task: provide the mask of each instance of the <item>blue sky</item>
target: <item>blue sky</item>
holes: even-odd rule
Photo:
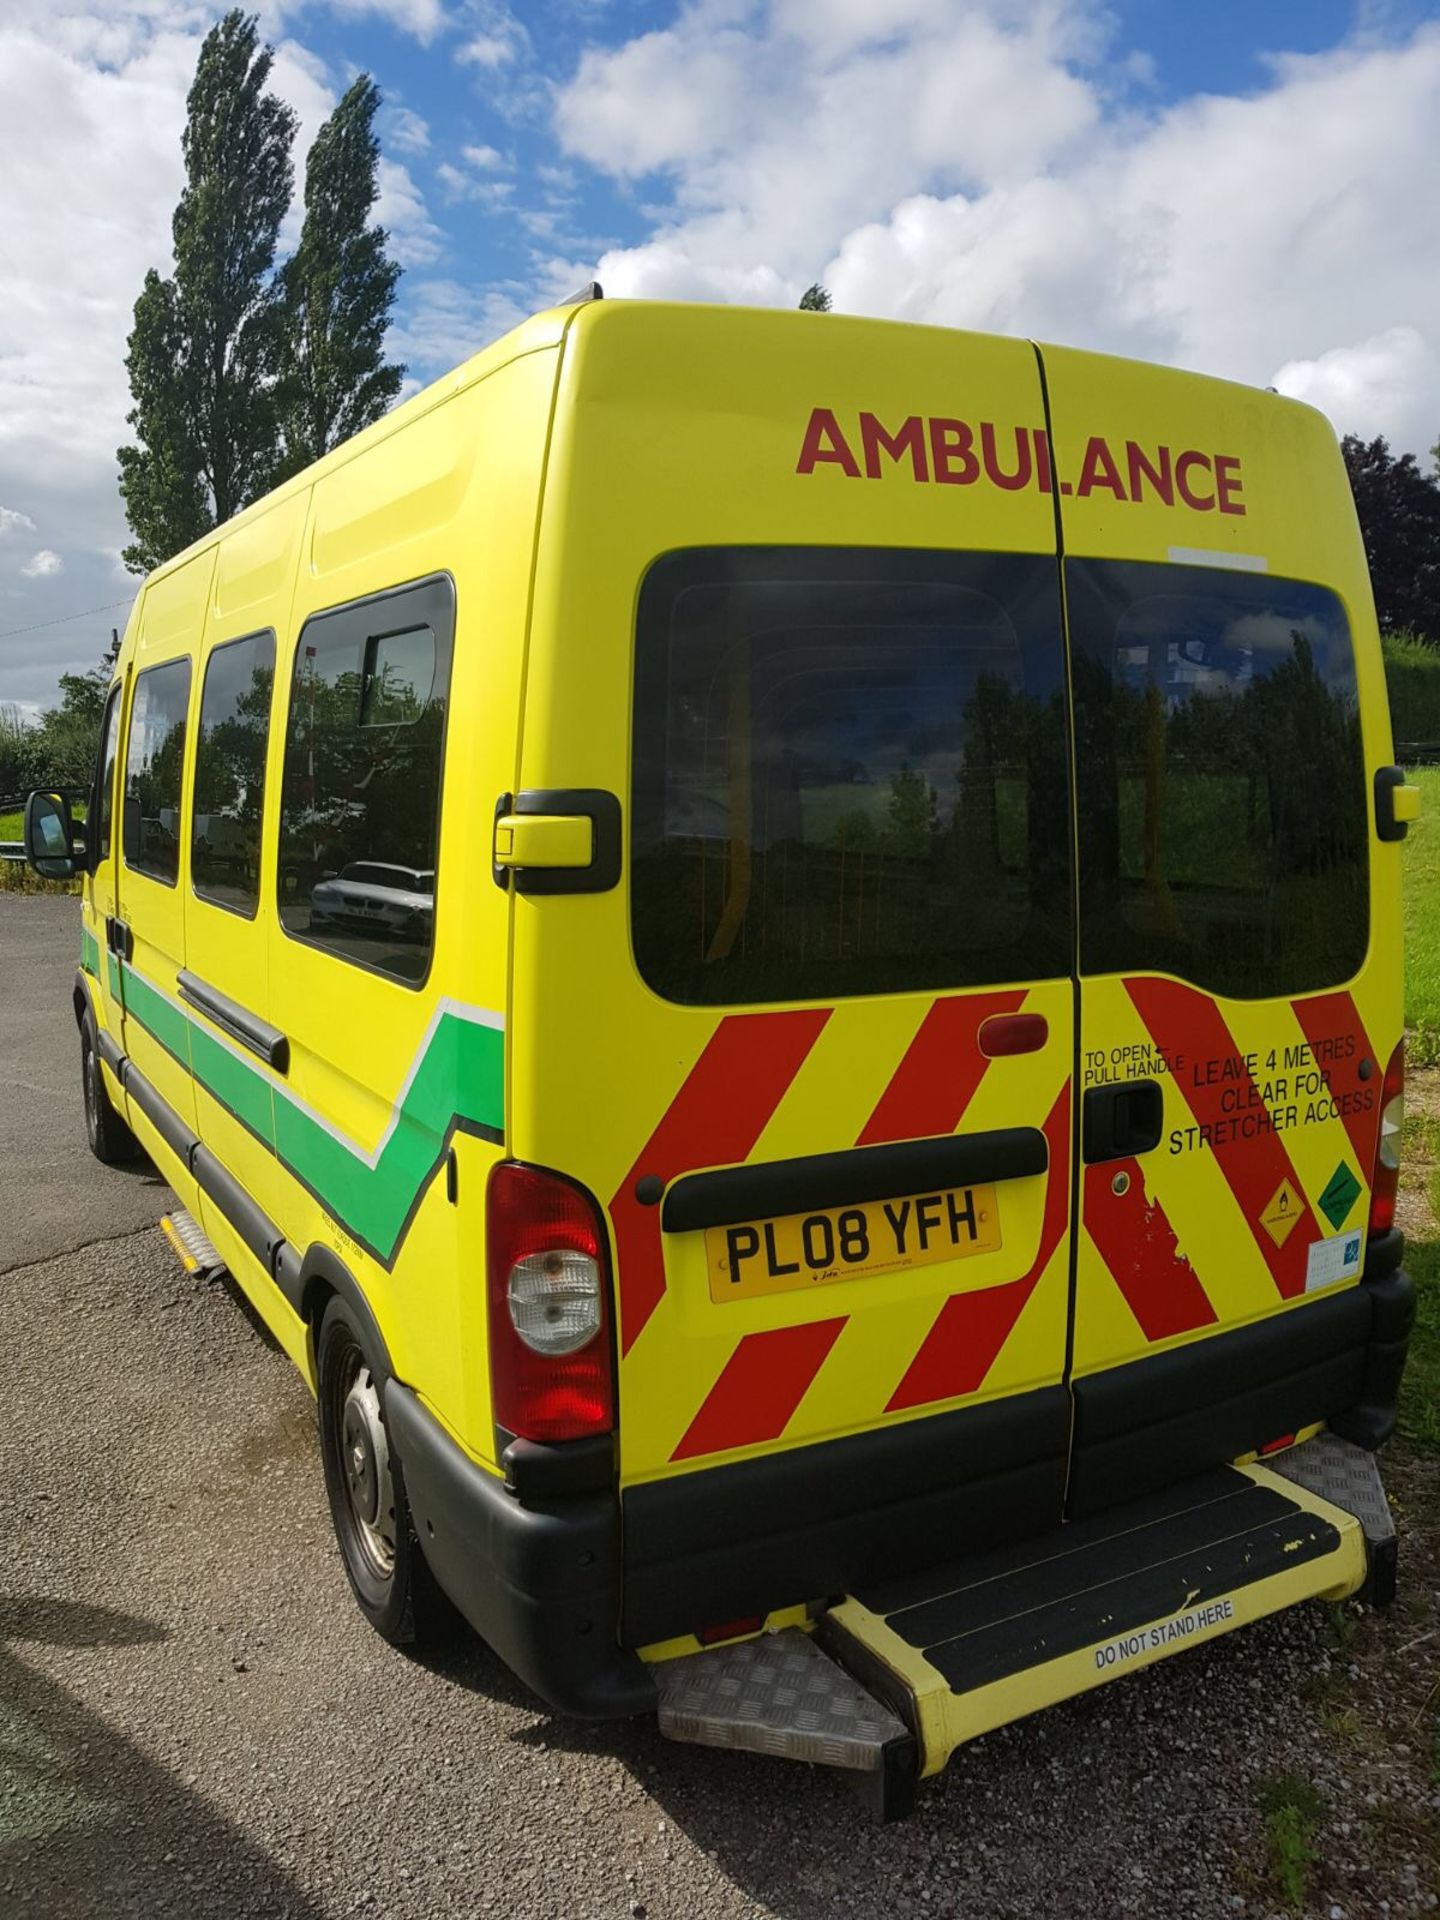
[[[810,279],[824,278],[840,309],[1061,340],[1277,386],[1324,407],[1336,424],[1423,454],[1440,432],[1440,1],[1395,0],[630,0],[255,0],[276,53],[275,84],[302,116],[302,148],[355,70],[370,70],[385,93],[382,213],[405,271],[391,344],[418,382],[438,375],[519,318],[598,272],[608,294],[793,304]],[[185,95],[201,36],[222,9],[206,0],[5,0],[0,15],[0,506],[0,699],[32,708],[51,699],[58,673],[93,661],[135,587],[117,559],[125,537],[113,451],[126,435],[123,354],[134,299],[147,266],[166,268]]]

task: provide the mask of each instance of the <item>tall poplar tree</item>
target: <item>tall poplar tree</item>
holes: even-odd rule
[[[297,122],[292,110],[266,89],[274,52],[259,42],[256,19],[236,8],[211,29],[202,47],[188,102],[182,148],[187,181],[173,219],[174,273],[168,280],[151,270],[136,305],[126,362],[134,405],[127,417],[139,444],[119,449],[121,491],[134,540],[122,557],[133,571],[147,571],[250,502],[272,482],[276,455],[275,384],[279,369],[279,304],[272,278],[277,238],[294,187],[290,154]]]
[[[307,156],[302,231],[297,250],[279,274],[282,313],[281,376],[276,394],[285,472],[297,470],[383,415],[399,393],[406,368],[384,360],[383,348],[401,268],[385,253],[389,236],[369,219],[377,197],[379,146],[372,127],[381,96],[372,79],[363,74],[355,80],[319,132]]]

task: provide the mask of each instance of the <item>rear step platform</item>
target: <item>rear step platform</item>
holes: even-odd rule
[[[656,1666],[662,1730],[674,1736],[846,1766],[880,1818],[895,1818],[908,1808],[907,1778],[937,1773],[962,1742],[1308,1598],[1338,1600],[1366,1589],[1382,1604],[1393,1590],[1394,1532],[1374,1456],[1328,1434],[1263,1463],[1218,1468],[1174,1487],[1016,1545],[971,1554],[910,1577],[860,1588],[819,1615],[811,1642],[797,1628]],[[831,1658],[890,1711],[882,1720],[849,1693],[829,1689],[815,1666],[800,1667],[796,1643],[808,1646],[810,1662]],[[815,1702],[839,1703],[842,1744],[827,1753]]]

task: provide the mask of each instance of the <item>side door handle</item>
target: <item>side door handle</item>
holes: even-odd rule
[[[127,961],[131,958],[133,951],[133,936],[127,924],[112,914],[106,918],[106,942],[108,949]]]
[[[1163,1090],[1154,1079],[1140,1079],[1092,1089],[1083,1096],[1082,1156],[1087,1165],[1126,1158],[1153,1151],[1163,1135]]]

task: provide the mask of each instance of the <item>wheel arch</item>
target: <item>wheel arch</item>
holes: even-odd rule
[[[298,1290],[300,1315],[307,1325],[313,1365],[320,1322],[331,1298],[341,1298],[355,1317],[373,1358],[382,1392],[385,1382],[394,1377],[395,1372],[386,1342],[362,1289],[339,1255],[331,1248],[320,1243],[313,1243],[302,1260]]]

